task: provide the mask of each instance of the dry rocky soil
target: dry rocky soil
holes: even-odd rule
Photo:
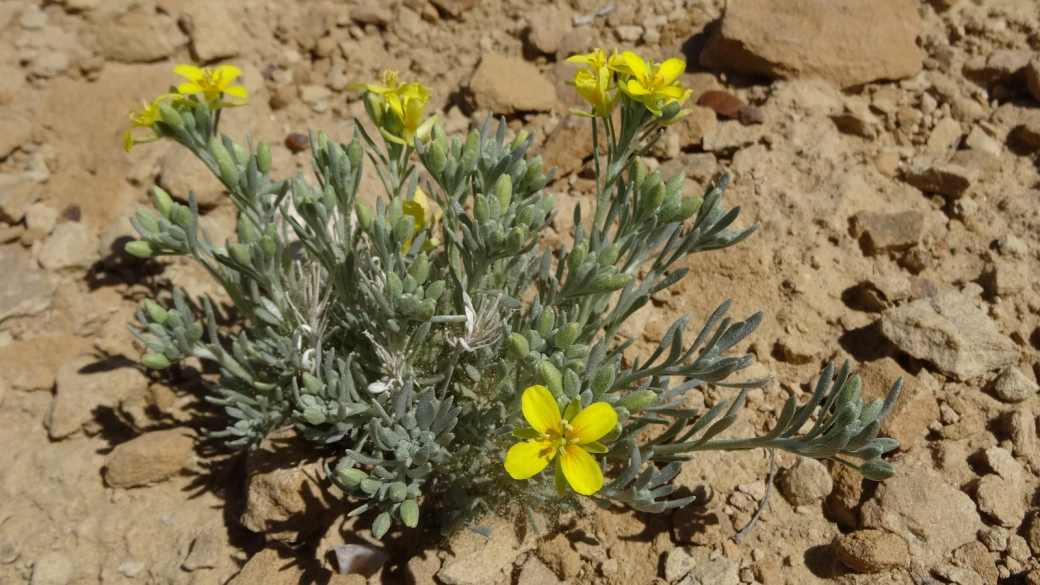
[[[575,27],[573,19],[604,9],[607,0],[554,3],[503,0],[385,0],[382,4],[321,0],[2,0],[0,15],[0,584],[261,584],[348,583],[718,585],[724,584],[1040,584],[1040,439],[1037,432],[1040,318],[1040,5],[1034,0],[649,0],[627,0]],[[746,434],[766,430],[788,395],[804,396],[825,363],[851,359],[872,397],[905,376],[905,394],[881,431],[903,445],[891,459],[899,475],[879,485],[840,468],[779,454],[773,495],[758,523],[742,543],[733,541],[766,496],[770,456],[762,452],[699,454],[676,479],[681,492],[701,496],[691,506],[662,516],[592,508],[556,519],[542,535],[495,517],[491,541],[469,531],[442,538],[432,525],[413,532],[393,531],[373,549],[367,518],[344,519],[344,505],[318,469],[324,454],[275,443],[253,454],[233,453],[201,433],[221,415],[201,400],[203,382],[215,373],[194,362],[158,375],[135,366],[141,350],[126,329],[141,298],[182,286],[192,299],[216,292],[203,273],[183,261],[137,262],[119,251],[133,233],[127,217],[148,206],[147,189],[157,183],[182,199],[194,187],[212,233],[231,234],[235,212],[217,183],[183,151],[158,142],[124,153],[118,145],[130,104],[167,89],[175,63],[239,64],[254,105],[226,112],[225,131],[272,140],[277,173],[309,172],[308,155],[290,135],[321,127],[345,142],[363,108],[350,83],[374,80],[385,67],[434,88],[432,105],[450,133],[468,132],[492,111],[537,134],[536,149],[559,170],[551,187],[562,210],[545,243],[569,238],[573,205],[589,207],[591,146],[587,125],[567,113],[577,98],[564,83],[575,73],[566,56],[616,44],[659,59],[678,55],[689,63],[682,80],[694,90],[692,115],[669,130],[646,164],[667,174],[685,171],[690,194],[728,169],[733,178],[727,201],[743,206],[742,225],[762,224],[755,236],[731,250],[692,257],[693,277],[640,313],[627,331],[645,352],[682,313],[700,321],[728,297],[738,317],[764,310],[765,323],[740,349],[758,357],[750,376],[774,375],[774,382],[752,392],[738,430]],[[333,547],[350,544],[354,551],[359,574],[341,575]],[[692,400],[710,407],[733,392],[709,386]]]

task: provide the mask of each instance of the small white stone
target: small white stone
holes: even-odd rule
[[[127,578],[133,579],[143,571],[145,567],[144,563],[138,562],[125,562],[120,564],[117,570]]]
[[[636,25],[624,25],[616,27],[615,31],[618,39],[625,42],[637,42],[643,35],[643,27]]]

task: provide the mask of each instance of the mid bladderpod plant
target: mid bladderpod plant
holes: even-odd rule
[[[195,196],[180,204],[158,187],[152,192],[159,217],[140,212],[132,222],[142,238],[126,247],[136,257],[190,256],[225,289],[243,326],[219,328],[209,298],[196,315],[176,290],[169,308],[147,299],[139,310],[145,366],[162,369],[190,356],[216,363],[222,376],[209,386],[208,400],[225,408],[228,424],[210,432],[235,447],[255,448],[271,432],[294,428],[305,439],[341,450],[343,457],[326,475],[354,504],[351,516],[375,509],[372,532],[381,538],[397,519],[414,528],[425,500],[445,533],[464,525],[479,531],[482,514],[521,509],[535,522],[542,512],[574,508],[584,496],[604,507],[621,502],[639,511],[658,512],[689,503],[693,497],[668,499],[681,465],[698,451],[764,448],[838,462],[878,481],[891,476],[895,468],[880,458],[899,444],[879,436],[879,423],[899,395],[900,380],[884,398],[862,403],[860,377],[828,365],[805,404],[791,396],[762,436],[722,438],[736,420],[749,390],[770,381],[739,376],[752,362],[752,355],[725,355],[760,325],[762,313],[737,322],[726,316],[731,301],[719,305],[691,341],[686,335],[688,315],[672,324],[649,357],[633,356],[633,340],[621,334],[623,325],[656,294],[687,277],[686,256],[736,245],[757,228],[733,229],[740,210],[721,205],[729,175],[707,185],[703,197],[683,197],[684,173],[667,178],[648,170],[642,158],[670,125],[689,113],[682,107],[692,92],[677,81],[685,64],[675,58],[656,64],[630,52],[597,50],[568,60],[582,65],[572,84],[590,108],[571,112],[590,119],[596,180],[590,215],[574,210],[573,243],[548,250],[539,238],[554,223],[553,195],[544,190],[554,176],[540,158],[526,155],[534,136],[488,119],[481,130],[453,139],[425,112],[432,90],[387,71],[379,84],[358,84],[369,120],[356,122],[351,142],[339,144],[320,131],[311,141],[314,177],[270,177],[273,156],[267,142],[239,144],[218,131],[221,110],[249,103],[235,66],[175,68],[186,80],[133,113],[123,146],[169,138],[193,152],[223,184],[239,213],[236,237],[217,243],[201,225]],[[703,412],[690,406],[690,394],[701,383],[732,389],[735,395]],[[377,172],[382,193],[358,193],[366,164]]]

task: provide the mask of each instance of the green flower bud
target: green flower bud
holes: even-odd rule
[[[586,357],[589,352],[589,346],[586,344],[573,344],[565,350],[565,357],[568,359],[580,359]]]
[[[395,502],[403,502],[407,497],[407,486],[402,482],[395,482],[390,485],[388,492],[389,498]]]
[[[260,240],[260,246],[266,259],[270,259],[274,257],[277,251],[277,245],[274,239],[268,235],[264,235]]]
[[[671,223],[678,217],[681,209],[681,202],[677,201],[673,202],[666,202],[660,209],[658,213],[658,219],[662,224]]]
[[[390,515],[386,512],[381,512],[373,522],[371,531],[373,536],[378,540],[382,538],[388,531],[391,526],[392,522]]]
[[[239,171],[230,153],[224,145],[217,139],[213,139],[210,146],[210,150],[217,162],[221,178],[229,185],[237,185],[239,177]]]
[[[402,520],[407,527],[411,528],[415,528],[418,522],[420,513],[418,505],[414,499],[408,499],[400,504],[399,513]]]
[[[597,261],[600,267],[613,266],[616,262],[618,258],[620,248],[618,244],[614,243],[609,246],[599,254]]]
[[[160,103],[159,110],[162,118],[164,122],[175,129],[181,129],[184,125],[184,120],[182,117],[173,107],[166,103]]]
[[[509,146],[510,151],[518,147],[526,140],[529,135],[528,131],[524,129],[520,129],[517,133],[513,141]]]
[[[502,228],[499,229],[491,233],[490,239],[493,246],[500,246],[504,243],[506,234]]]
[[[373,221],[373,210],[364,202],[359,200],[355,202],[355,212],[360,226],[363,231],[369,232]]]
[[[238,233],[240,241],[248,243],[254,242],[257,238],[259,234],[251,220],[248,217],[248,215],[243,213],[239,216],[238,225]]]
[[[860,397],[862,386],[862,380],[858,374],[849,379],[846,383],[837,397],[834,407],[836,411],[844,405],[851,402],[857,401]]]
[[[414,313],[418,310],[420,302],[415,295],[405,293],[396,298],[396,304],[404,314],[410,314]]]
[[[243,167],[247,166],[249,161],[249,154],[244,147],[235,142],[232,142],[232,153],[236,162]]]
[[[362,143],[356,138],[348,145],[347,152],[347,157],[351,164],[351,169],[358,169],[362,162],[363,156],[364,155]]]
[[[414,317],[421,321],[427,321],[435,315],[436,309],[436,302],[432,299],[425,299],[420,303],[418,307],[414,312]]]
[[[270,147],[267,141],[261,141],[258,145],[256,153],[257,168],[262,173],[269,173],[272,166],[272,155]]]
[[[473,130],[467,137],[463,150],[462,157],[462,164],[463,168],[467,169],[471,168],[478,154],[480,143],[480,133],[475,130]]]
[[[359,486],[362,491],[368,494],[374,494],[379,490],[381,486],[381,482],[374,478],[370,477],[366,475],[360,482]]]
[[[646,213],[651,213],[659,207],[664,201],[666,194],[666,188],[664,184],[658,181],[652,188],[647,191],[644,191],[646,195],[642,202],[643,211]],[[654,171],[655,175],[658,171]],[[647,181],[650,182],[652,178]]]
[[[661,115],[659,119],[662,123],[670,120],[678,115],[681,110],[682,104],[676,101],[674,101],[661,108]]]
[[[427,157],[427,168],[434,177],[440,177],[445,168],[447,161],[447,157],[446,148],[442,142],[435,141],[430,145]]]
[[[527,169],[521,181],[521,186],[525,188],[534,184],[542,175],[543,162],[541,156],[539,155],[528,161]]]
[[[543,383],[555,397],[560,397],[563,393],[563,382],[561,373],[553,364],[546,360],[538,364],[537,369]]]
[[[376,127],[383,127],[384,123],[384,108],[382,100],[378,94],[366,91],[363,97],[363,102],[366,112]]]
[[[153,321],[159,324],[164,324],[167,320],[167,311],[151,299],[146,299],[144,302],[145,309],[152,321]]]
[[[192,223],[195,219],[190,209],[186,206],[177,204],[172,209],[170,213],[170,221],[177,226],[183,229]]]
[[[329,147],[328,136],[324,131],[319,131],[318,135],[317,140],[319,151],[327,152]]]
[[[150,258],[154,258],[160,255],[160,249],[152,243],[143,241],[133,241],[126,244],[124,249],[130,254],[136,257],[148,259]]]
[[[184,327],[184,320],[181,314],[177,311],[168,311],[167,315],[167,319],[170,325],[175,329]]]
[[[359,486],[362,481],[367,478],[367,474],[360,469],[352,468],[342,468],[338,467],[333,471],[339,481],[339,482],[348,487],[353,488]]]
[[[409,273],[418,285],[425,283],[429,273],[429,264],[426,252],[420,252],[414,260],[410,268]]]
[[[157,185],[152,191],[154,204],[156,208],[165,219],[170,219],[170,214],[174,203],[169,194]]]
[[[558,329],[553,339],[553,342],[556,347],[561,350],[566,350],[571,346],[580,331],[580,325],[575,322],[573,323],[567,323]]]
[[[556,316],[553,307],[545,307],[537,322],[536,329],[540,336],[546,337],[555,326],[555,320]]]
[[[547,193],[541,200],[541,209],[543,216],[551,211],[553,206],[555,195],[552,193]]]
[[[403,293],[403,284],[399,276],[393,272],[387,274],[387,282],[390,294],[393,298],[400,297]]]
[[[617,405],[627,408],[630,412],[639,412],[645,409],[656,400],[657,394],[651,390],[645,390],[633,393],[621,399]]]
[[[321,380],[309,373],[305,372],[302,375],[302,379],[304,386],[303,391],[307,394],[312,394],[316,395],[320,393],[324,387],[324,385]]]
[[[528,341],[523,335],[514,332],[509,335],[507,339],[507,345],[511,355],[518,360],[523,360],[528,356],[530,349]]]
[[[508,209],[511,201],[512,193],[512,180],[510,176],[504,173],[496,182],[493,191],[500,205],[502,210]]]
[[[394,223],[393,230],[393,236],[396,241],[402,243],[406,242],[415,232],[415,218],[410,215],[403,215]]]
[[[575,272],[580,267],[586,256],[588,249],[588,242],[583,240],[581,243],[576,244],[567,258],[568,268],[571,272]]]
[[[234,243],[229,247],[230,256],[236,261],[242,264],[249,266],[252,264],[252,258],[249,250],[245,245],[238,243]]]
[[[533,330],[528,330],[524,335],[528,342],[530,348],[537,349],[544,343],[542,338],[537,331]]]
[[[647,169],[641,158],[636,157],[631,164],[629,172],[629,180],[632,184],[634,188],[639,189],[646,178]]]
[[[305,408],[302,415],[307,422],[313,425],[319,425],[324,423],[327,419],[326,415],[319,408]]]
[[[896,474],[896,470],[892,464],[880,459],[875,459],[864,463],[859,468],[860,473],[866,478],[875,481],[883,481],[892,477]]]
[[[425,294],[426,300],[432,300],[437,301],[445,289],[445,281],[440,280],[434,282],[427,287]]]
[[[483,194],[478,193],[474,198],[474,217],[477,223],[482,224],[486,223],[489,218],[488,200]]]
[[[151,369],[165,369],[172,365],[170,360],[162,353],[149,353],[142,356],[141,360],[141,364]]]
[[[525,229],[521,227],[514,227],[508,234],[506,241],[506,252],[510,254],[517,254],[523,247],[527,234]]]
[[[680,210],[676,218],[673,219],[676,221],[684,221],[694,215],[699,210],[703,203],[703,199],[700,197],[692,197],[683,200],[680,207]]]
[[[161,233],[161,230],[158,220],[149,214],[139,211],[135,215],[137,222],[147,231],[153,234]]]
[[[597,397],[610,390],[615,380],[615,374],[613,366],[604,366],[599,369],[593,377],[590,385],[593,395]]]
[[[633,275],[621,273],[612,275],[609,287],[610,291],[615,291],[623,289],[633,280]]]
[[[515,224],[519,226],[524,226],[533,227],[532,225],[535,210],[533,205],[526,205],[517,214]]]
[[[684,172],[679,172],[672,177],[667,183],[666,190],[666,197],[671,197],[679,193],[681,189],[686,177]]]
[[[564,373],[563,380],[563,389],[564,393],[567,397],[572,399],[577,398],[580,390],[581,381],[577,373],[569,369]]]
[[[618,416],[618,422],[622,422],[628,419],[631,415],[630,411],[626,407],[622,406],[616,406],[615,410]]]

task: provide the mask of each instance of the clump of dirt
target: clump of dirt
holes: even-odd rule
[[[1040,440],[1037,433],[1040,332],[1040,4],[1021,0],[908,0],[816,2],[792,0],[780,15],[767,0],[625,0],[596,18],[603,1],[556,3],[489,0],[318,1],[94,0],[0,2],[0,445],[0,583],[363,583],[364,577],[335,575],[334,547],[348,543],[381,547],[391,558],[368,583],[776,584],[783,583],[1040,583]],[[763,309],[766,321],[743,347],[760,362],[746,375],[775,381],[750,393],[737,433],[768,429],[788,395],[804,396],[824,363],[851,358],[871,398],[903,375],[905,394],[881,432],[900,441],[896,477],[880,486],[843,469],[780,455],[773,487],[768,453],[700,453],[677,478],[680,494],[699,496],[693,505],[663,516],[592,508],[555,518],[539,536],[520,523],[489,517],[495,539],[464,532],[441,540],[432,524],[370,543],[366,519],[344,519],[344,508],[319,471],[323,453],[300,449],[286,436],[249,455],[232,453],[198,434],[220,415],[201,400],[201,383],[217,374],[194,360],[161,375],[136,367],[142,349],[125,329],[142,297],[179,286],[195,301],[205,294],[224,299],[203,272],[185,261],[139,262],[121,251],[133,233],[127,218],[148,206],[147,189],[159,183],[181,198],[195,188],[214,238],[234,233],[235,210],[204,168],[163,142],[120,150],[128,106],[168,88],[173,64],[230,61],[241,67],[254,104],[227,112],[225,132],[269,139],[279,176],[311,169],[298,135],[313,127],[346,141],[364,107],[348,86],[391,68],[434,89],[432,105],[450,134],[468,131],[493,111],[507,115],[511,129],[537,132],[537,150],[560,169],[553,185],[560,211],[546,244],[570,238],[574,205],[590,208],[592,147],[586,123],[568,113],[578,98],[565,83],[577,69],[566,56],[616,44],[654,58],[684,57],[693,113],[670,130],[645,163],[667,174],[686,172],[691,194],[727,169],[733,176],[728,201],[743,206],[742,223],[762,222],[759,233],[735,248],[689,259],[694,277],[653,299],[624,332],[638,339],[633,351],[648,352],[675,318],[687,313],[702,321],[727,297],[740,317]],[[703,385],[692,401],[707,407],[732,396],[733,390]],[[738,544],[732,537],[749,523],[772,487],[773,496],[753,531]]]

